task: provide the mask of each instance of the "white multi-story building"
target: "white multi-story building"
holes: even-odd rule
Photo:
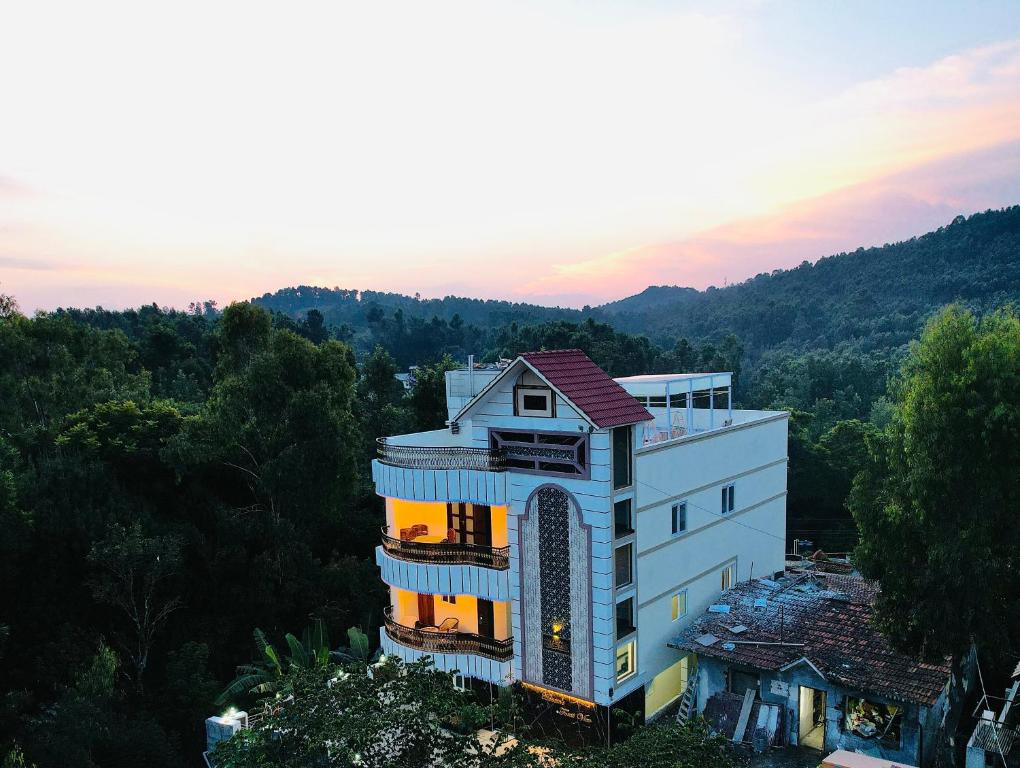
[[[682,694],[690,672],[688,660],[666,644],[725,590],[739,581],[784,570],[788,413],[732,409],[730,373],[652,375],[612,379],[578,349],[523,354],[502,370],[463,370],[447,373],[449,424],[444,430],[382,438],[373,471],[376,492],[386,500],[386,527],[376,558],[392,598],[380,636],[384,652],[410,660],[430,655],[438,668],[499,685],[521,682],[530,692],[567,710],[623,706],[652,716]]]

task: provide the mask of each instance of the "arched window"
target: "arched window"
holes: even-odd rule
[[[514,411],[517,416],[550,417],[555,415],[554,397],[552,390],[535,374],[529,369],[520,376],[514,388]]]

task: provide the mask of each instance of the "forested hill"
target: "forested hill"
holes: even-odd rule
[[[1020,206],[958,218],[936,231],[903,242],[834,255],[788,270],[777,270],[729,287],[703,290],[672,286],[653,286],[632,297],[584,311],[498,301],[454,297],[424,299],[391,293],[308,287],[287,288],[252,300],[263,306],[299,319],[310,309],[319,309],[329,325],[348,327],[349,338],[370,338],[370,329],[399,311],[400,321],[439,319],[438,325],[466,326],[479,341],[489,331],[516,323],[521,326],[557,320],[576,321],[589,317],[609,323],[618,330],[644,335],[668,348],[681,336],[694,341],[720,341],[731,333],[739,337],[752,359],[769,348],[793,352],[842,349],[868,351],[896,349],[917,336],[925,319],[941,306],[956,300],[980,312],[1020,298]]]
[[[339,326],[347,325],[356,330],[375,322],[383,315],[391,315],[399,309],[406,317],[432,318],[436,317],[448,322],[458,317],[461,322],[483,328],[492,328],[516,322],[523,325],[561,319],[578,320],[583,316],[579,310],[505,301],[476,299],[450,296],[440,299],[422,299],[416,296],[366,290],[300,286],[281,289],[250,300],[273,311],[285,313],[295,318],[304,317],[309,310],[316,309],[322,313],[328,325]]]
[[[941,306],[956,301],[981,312],[1020,299],[1020,205],[1008,208],[959,218],[933,232],[899,243],[834,255],[788,270],[777,270],[729,287],[698,291],[672,286],[651,287],[640,294],[598,308],[600,318],[620,330],[643,333],[661,343],[682,335],[691,339],[715,339],[734,332],[752,354],[772,347],[795,351],[848,347],[865,351],[897,347],[916,337],[925,319]]]

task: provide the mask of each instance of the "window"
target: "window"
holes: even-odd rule
[[[554,399],[552,391],[546,383],[529,369],[522,374],[514,388],[514,411],[516,416],[550,417],[555,416]]]
[[[889,704],[880,704],[862,698],[847,697],[845,709],[845,729],[862,738],[879,740],[885,746],[898,749],[900,745],[902,714],[902,708]]]
[[[721,488],[721,512],[725,514],[734,510],[734,485],[730,484]]]
[[[462,674],[458,672],[452,672],[453,686],[457,691],[466,692],[468,688],[467,678]]]
[[[614,555],[616,588],[627,586],[632,583],[633,577],[632,556],[633,545],[628,543],[616,548]]]
[[[456,595],[441,595],[441,601],[452,605],[456,605]]]
[[[756,674],[730,667],[728,671],[727,680],[727,687],[729,692],[743,696],[749,688],[756,690],[759,686],[759,676]]]
[[[616,680],[618,684],[630,677],[635,673],[635,655],[636,645],[635,641],[631,641],[617,648],[616,657]]]
[[[687,590],[685,589],[672,596],[671,605],[671,620],[676,621],[680,618],[687,615]]]
[[[632,482],[631,457],[631,426],[613,428],[612,438],[613,488],[617,489],[630,486]]]
[[[616,604],[616,636],[618,640],[623,638],[632,633],[636,630],[634,623],[634,598],[628,598]]]
[[[632,499],[626,499],[614,503],[615,534],[618,537],[625,536],[634,532],[632,509]]]
[[[673,535],[686,531],[687,527],[687,505],[685,501],[672,506],[672,518],[671,529]]]
[[[721,588],[724,592],[733,586],[735,579],[736,564],[732,564],[721,570]]]

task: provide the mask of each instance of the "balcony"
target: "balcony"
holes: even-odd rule
[[[480,656],[496,661],[509,661],[513,655],[513,638],[500,640],[476,634],[456,631],[441,631],[437,628],[414,628],[397,623],[392,616],[392,608],[386,608],[384,612],[384,624],[386,635],[398,644],[431,654],[471,654]]]
[[[454,434],[449,429],[443,429],[377,439],[377,453],[381,462],[391,466],[410,469],[433,470],[471,470],[493,472],[505,471],[505,461],[501,452],[482,447],[474,447],[466,433]]]
[[[390,536],[387,527],[382,527],[382,542],[385,552],[393,558],[416,563],[446,565],[474,565],[503,571],[509,567],[509,547],[488,547],[442,539],[437,541],[437,537],[424,536],[413,539],[401,539]]]

